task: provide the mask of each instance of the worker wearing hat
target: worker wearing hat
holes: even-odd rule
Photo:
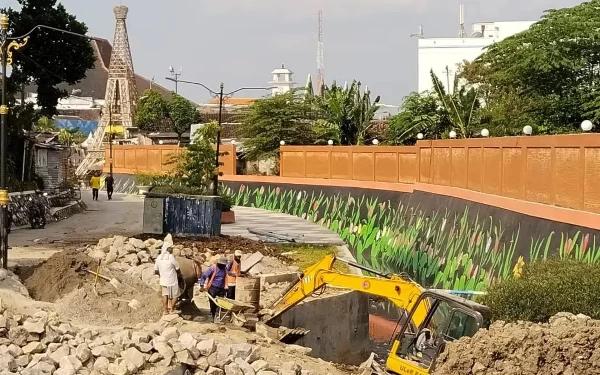
[[[154,273],[159,276],[159,281],[161,289],[161,293],[163,300],[163,305],[164,313],[168,314],[177,312],[175,309],[176,301],[180,294],[179,281],[182,277],[179,263],[172,254],[173,250],[171,243],[165,242],[162,247],[161,252],[157,257],[154,269]]]
[[[207,291],[210,296],[214,298],[219,297],[225,297],[227,286],[227,272],[226,268],[227,264],[227,259],[223,257],[218,260],[217,263],[208,268],[202,275],[199,282],[202,291]],[[210,310],[214,322],[218,306],[210,299]]]
[[[227,298],[231,299],[235,299],[235,292],[237,277],[239,277],[241,272],[241,261],[242,253],[240,250],[236,250],[233,259],[229,261],[226,267],[227,273],[227,283],[228,287],[227,292]]]

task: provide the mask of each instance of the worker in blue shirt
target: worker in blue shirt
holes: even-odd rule
[[[225,297],[227,288],[227,272],[226,268],[227,262],[227,258],[221,258],[216,263],[203,273],[199,281],[200,285],[200,292],[207,291],[210,296],[214,298],[219,297]],[[215,322],[215,319],[218,306],[210,299],[210,309],[213,322]]]

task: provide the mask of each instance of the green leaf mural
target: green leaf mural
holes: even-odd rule
[[[323,192],[310,192],[300,189],[256,185],[251,188],[242,184],[234,190],[229,186],[228,193],[234,197],[236,205],[254,207],[294,215],[316,223],[337,233],[345,241],[359,263],[386,272],[407,274],[420,284],[429,287],[463,290],[483,290],[492,282],[511,277],[518,258],[526,256],[528,261],[540,260],[555,257],[575,259],[587,262],[600,262],[600,247],[596,243],[596,237],[588,233],[578,232],[574,234],[552,232],[528,239],[520,237],[521,229],[517,227],[509,233],[501,222],[493,218],[470,214],[467,205],[462,213],[457,214],[443,208],[432,213],[420,208],[401,203],[393,207],[391,201],[380,201],[377,197],[357,196],[340,193],[329,195]],[[519,246],[529,248],[519,254],[516,246],[523,241],[530,241]]]

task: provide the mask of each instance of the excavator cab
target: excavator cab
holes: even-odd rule
[[[432,291],[425,291],[419,298],[410,313],[408,322],[414,321],[412,317],[424,303],[429,311],[418,328],[411,323],[405,324],[399,329],[393,343],[386,364],[388,370],[401,375],[427,375],[435,368],[437,358],[444,350],[447,342],[453,341],[465,336],[472,336],[481,328],[489,327],[491,315],[490,308],[466,299],[442,292]]]

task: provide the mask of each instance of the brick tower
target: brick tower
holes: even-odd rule
[[[109,67],[108,79],[106,87],[105,102],[98,128],[94,134],[93,138],[88,147],[87,155],[78,167],[76,172],[77,176],[85,176],[96,163],[104,160],[104,142],[107,128],[111,126],[122,128],[126,137],[135,129],[134,120],[138,95],[126,24],[128,9],[125,5],[114,6],[116,22],[113,44]]]

